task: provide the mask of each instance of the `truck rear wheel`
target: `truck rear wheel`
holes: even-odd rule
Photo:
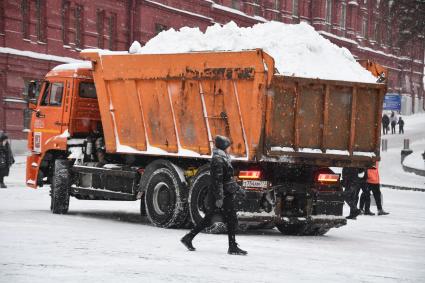
[[[51,211],[55,214],[65,214],[68,212],[70,195],[69,196],[70,183],[70,179],[69,160],[57,159],[54,164],[54,170],[52,178],[50,196],[51,194]]]
[[[185,187],[181,182],[178,174],[171,163],[163,160],[164,165],[171,165],[169,166],[157,166],[158,162],[149,167],[145,170],[143,184],[145,191],[145,197],[144,202],[147,216],[151,223],[158,227],[171,228],[178,228],[184,225],[187,215],[187,207],[186,198],[187,191]]]
[[[193,179],[190,187],[189,198],[189,209],[191,220],[194,225],[198,225],[202,221],[204,217],[206,212],[207,200],[207,194],[209,187],[211,183],[210,168],[209,166],[202,166],[197,173]],[[204,232],[217,234],[220,233],[225,233],[227,230],[222,218],[221,215],[215,215],[211,221],[212,225],[206,228]]]

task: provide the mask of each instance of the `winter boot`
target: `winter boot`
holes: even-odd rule
[[[356,218],[361,212],[361,210],[356,208],[353,210],[350,209],[350,213],[349,216],[346,217],[346,219],[356,220]]]
[[[378,211],[378,216],[384,215],[388,215],[389,213],[384,211],[383,209],[382,209]]]
[[[247,255],[247,251],[243,250],[239,248],[237,243],[232,243],[234,244],[229,245],[228,254],[233,255]]]
[[[182,244],[190,251],[194,251],[197,250],[193,247],[192,243],[193,237],[194,239],[194,235],[190,233],[186,234],[181,240]]]
[[[364,215],[373,216],[376,214],[374,213],[373,213],[370,211],[366,211],[365,210]]]
[[[3,183],[5,182],[0,182],[0,188],[7,188],[7,186]]]

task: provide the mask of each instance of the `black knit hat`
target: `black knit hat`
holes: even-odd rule
[[[215,138],[215,146],[219,149],[224,150],[228,148],[231,144],[230,140],[227,137],[218,135]]]
[[[2,131],[0,131],[0,141],[3,141],[7,139],[9,137]]]

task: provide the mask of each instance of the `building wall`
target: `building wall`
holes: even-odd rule
[[[336,44],[347,48],[360,59],[372,59],[390,69],[388,91],[401,94],[405,96],[403,109],[408,113],[424,109],[423,100],[424,39],[419,39],[414,46],[402,50],[396,45],[397,39],[396,28],[388,19],[389,8],[382,6],[388,1],[368,0],[187,0],[102,0],[0,0],[0,129],[5,130],[14,138],[25,138],[22,128],[22,109],[26,107],[21,98],[25,83],[32,79],[41,79],[47,71],[56,65],[79,58],[78,52],[84,48],[100,48],[116,50],[126,50],[134,40],[145,43],[163,29],[173,28],[178,29],[184,26],[198,27],[202,30],[215,23],[224,24],[232,20],[241,26],[250,26],[256,23],[273,20],[291,23],[308,22],[324,36]],[[20,51],[31,51],[36,53],[24,54]],[[61,57],[41,56],[47,54]]]

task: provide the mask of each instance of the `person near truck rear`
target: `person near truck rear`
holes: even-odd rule
[[[360,210],[357,207],[357,201],[362,182],[361,178],[357,175],[362,172],[362,169],[345,167],[342,172],[343,183],[344,189],[345,187],[344,194],[344,199],[350,208],[350,214],[345,218],[354,220],[360,214]]]
[[[212,218],[217,212],[222,215],[227,227],[228,239],[229,246],[228,250],[228,254],[239,255],[246,255],[247,252],[239,248],[235,239],[235,235],[237,224],[237,218],[236,211],[234,207],[234,198],[236,193],[244,194],[244,192],[234,180],[234,172],[229,154],[229,150],[231,143],[227,137],[221,136],[215,136],[215,146],[213,153],[210,172],[211,172],[212,183],[209,188],[207,196],[207,211],[204,219],[180,240],[190,251],[196,251],[192,244],[192,241],[196,235],[204,229],[211,225]]]
[[[380,179],[378,167],[378,161],[375,165],[367,169],[365,176],[366,180],[366,185],[368,189],[362,193],[360,204],[361,210],[364,204],[364,215],[375,215],[370,210],[370,192],[372,192],[377,206],[378,211],[377,215],[388,215],[389,213],[384,211],[382,205],[382,194],[380,188]]]
[[[4,177],[8,176],[10,167],[14,164],[15,161],[10,146],[7,135],[3,132],[0,131],[0,188],[7,188],[7,187],[4,182]]]

